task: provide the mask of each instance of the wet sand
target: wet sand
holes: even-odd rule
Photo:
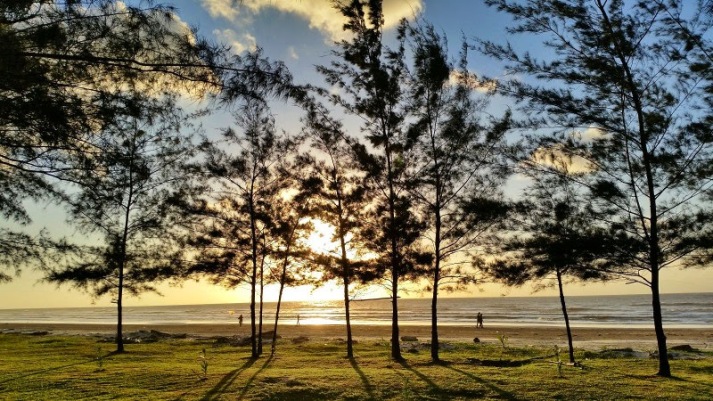
[[[476,336],[483,343],[499,343],[498,337],[502,335],[507,336],[507,343],[514,346],[566,346],[566,333],[564,328],[550,326],[544,327],[522,326],[487,326],[482,329],[465,326],[451,326],[445,325],[439,327],[440,341],[472,342]],[[620,347],[629,347],[640,350],[653,350],[657,347],[654,329],[638,328],[609,328],[573,327],[574,344],[576,348],[593,349]],[[127,324],[124,328],[124,333],[139,330],[154,330],[175,334],[186,334],[190,336],[250,336],[249,324],[162,324],[139,325]],[[1,323],[0,332],[16,332],[47,331],[52,334],[87,335],[97,334],[108,335],[115,333],[115,326],[95,324]],[[713,349],[713,327],[709,328],[677,328],[665,329],[669,346],[688,344],[699,349]],[[346,338],[344,325],[279,325],[277,334],[287,338],[302,336],[327,339]],[[391,327],[387,325],[352,325],[353,337],[358,340],[388,340],[391,336]],[[430,342],[431,331],[430,326],[421,326],[401,325],[400,336],[416,336],[420,342]],[[272,330],[273,325],[268,323],[262,331]]]

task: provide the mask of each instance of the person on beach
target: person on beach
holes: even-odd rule
[[[243,316],[241,313],[238,318],[239,324],[239,326],[242,326],[243,324]]]
[[[483,314],[480,312],[478,312],[476,319],[476,328],[483,328]]]

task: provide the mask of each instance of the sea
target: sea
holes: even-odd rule
[[[483,313],[485,325],[512,326],[559,326],[564,322],[558,297],[505,297],[439,298],[439,324],[446,325],[474,326],[477,312]],[[611,296],[571,296],[566,299],[571,323],[574,327],[653,327],[650,295],[615,295]],[[177,305],[173,306],[132,306],[124,308],[124,322],[132,324],[238,324],[239,315],[243,315],[246,323],[249,318],[249,304],[244,303],[228,304]],[[116,312],[114,307],[0,309],[0,323],[48,323],[115,324]],[[688,293],[684,294],[662,294],[662,302],[664,325],[670,328],[713,328],[713,293]],[[344,310],[342,301],[317,301],[313,302],[285,302],[281,307],[280,322],[286,324],[307,324],[344,324]],[[355,301],[351,303],[352,324],[388,325],[391,321],[391,303],[389,299]],[[427,298],[399,299],[399,317],[401,325],[430,325],[431,300]],[[269,322],[274,319],[276,303],[266,303],[264,316]]]

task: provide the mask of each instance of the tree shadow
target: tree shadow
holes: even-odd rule
[[[508,400],[517,400],[517,398],[514,394],[503,389],[495,385],[490,382],[479,377],[469,372],[456,368],[452,366],[444,366],[444,368],[448,369],[467,377],[483,385],[489,389],[497,393],[500,398]]]
[[[442,392],[442,390],[435,382],[425,375],[410,365],[407,361],[404,361],[399,363],[402,367],[412,373],[420,379],[429,386],[432,391],[438,392]]]
[[[353,358],[349,358],[350,364],[355,371],[358,375],[362,383],[364,388],[370,399],[375,399],[375,395],[373,389],[373,387],[367,377],[357,363],[355,358],[351,357]]]
[[[211,389],[201,399],[201,401],[207,401],[216,400],[235,380],[240,373],[249,368],[255,363],[255,359],[250,358],[240,367],[229,372]]]
[[[45,369],[40,370],[19,375],[5,379],[0,381],[0,384],[4,384],[10,382],[20,379],[26,378],[31,376],[38,375],[49,372],[56,371],[67,368],[82,365],[93,363],[97,362],[94,360],[89,360],[87,361],[77,362]],[[106,356],[112,356],[110,354]]]
[[[266,359],[263,365],[248,379],[239,395],[237,398],[239,400],[243,400],[250,387],[256,378],[272,361],[274,356],[271,356]]]

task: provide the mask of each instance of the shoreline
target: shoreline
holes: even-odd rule
[[[464,342],[471,343],[476,336],[483,343],[500,344],[499,336],[507,336],[507,345],[520,346],[566,346],[567,342],[565,327],[549,326],[490,326],[480,329],[468,326],[441,325],[439,329],[439,339],[444,342]],[[655,330],[647,328],[619,328],[575,327],[572,331],[575,348],[594,350],[605,348],[624,348],[628,347],[640,350],[654,350],[656,346]],[[124,324],[123,328],[124,334],[140,330],[154,330],[171,334],[185,334],[190,337],[236,336],[250,336],[250,324],[237,325],[233,324]],[[50,335],[113,335],[117,327],[111,324],[33,323],[0,323],[0,333],[15,333],[46,332]],[[283,324],[278,326],[278,334],[284,338],[303,336],[313,339],[329,339],[346,338],[344,325]],[[713,349],[713,327],[708,328],[666,328],[667,346],[688,344],[700,350]],[[354,340],[389,340],[391,336],[391,326],[354,324],[352,328]],[[400,325],[400,336],[416,336],[420,342],[430,342],[431,328],[427,325]],[[274,325],[268,323],[262,327],[264,332],[271,331]]]

